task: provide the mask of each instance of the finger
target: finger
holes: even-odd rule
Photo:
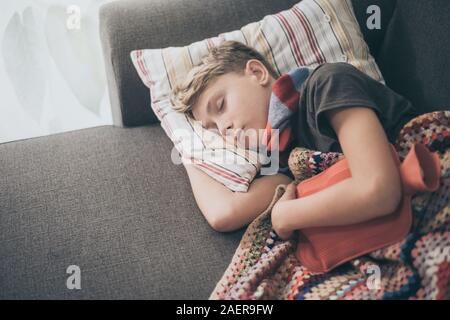
[[[293,183],[289,183],[291,184],[288,184],[284,193],[282,197],[284,199],[291,199],[296,198],[296,187]]]

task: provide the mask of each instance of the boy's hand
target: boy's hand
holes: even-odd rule
[[[286,201],[295,199],[297,198],[296,193],[296,185],[293,181],[292,183],[288,184],[284,193],[281,198],[277,201],[272,209],[271,215],[272,225],[273,229],[282,240],[286,240],[292,237],[294,230],[289,230],[284,224],[286,219],[283,216],[283,206]]]

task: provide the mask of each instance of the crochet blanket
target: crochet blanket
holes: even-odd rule
[[[403,127],[395,143],[400,159],[403,160],[413,143],[423,143],[432,151],[438,152],[441,162],[441,176],[439,189],[435,192],[417,194],[412,198],[413,218],[413,225],[408,235],[403,241],[378,250],[342,265],[327,273],[313,273],[300,264],[295,256],[296,240],[283,241],[272,231],[270,215],[272,207],[285,191],[285,185],[279,185],[268,208],[249,225],[227,269],[211,294],[209,299],[285,299],[292,300],[315,299],[450,299],[450,121],[450,111],[428,113],[414,118]],[[344,156],[338,153],[323,153],[296,147],[289,155],[289,166],[298,182],[322,171]]]

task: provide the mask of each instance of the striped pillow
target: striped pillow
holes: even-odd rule
[[[192,160],[196,166],[218,181],[234,191],[246,192],[250,183],[261,167],[262,162],[266,160],[262,155],[227,144],[219,134],[205,129],[196,121],[187,116],[173,111],[170,106],[169,95],[174,84],[182,80],[193,66],[198,64],[211,48],[227,40],[239,41],[256,49],[262,54],[280,75],[300,66],[314,67],[325,62],[348,62],[378,81],[384,84],[383,78],[364,40],[354,13],[350,0],[303,0],[288,10],[266,16],[260,21],[247,24],[239,30],[223,33],[215,37],[196,42],[184,47],[171,47],[160,49],[135,50],[131,52],[131,59],[141,79],[150,90],[152,107],[166,133],[174,143],[176,149],[183,158]]]

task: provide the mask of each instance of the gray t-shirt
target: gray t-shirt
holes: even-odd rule
[[[324,111],[345,107],[369,107],[375,111],[391,143],[395,143],[398,134],[404,124],[419,114],[409,101],[386,86],[360,71],[355,67],[346,63],[327,63],[319,66],[312,72],[300,88],[300,99],[297,114],[292,117],[292,125],[294,138],[293,147],[297,146],[325,152],[333,151],[342,152],[337,136],[325,115]]]

